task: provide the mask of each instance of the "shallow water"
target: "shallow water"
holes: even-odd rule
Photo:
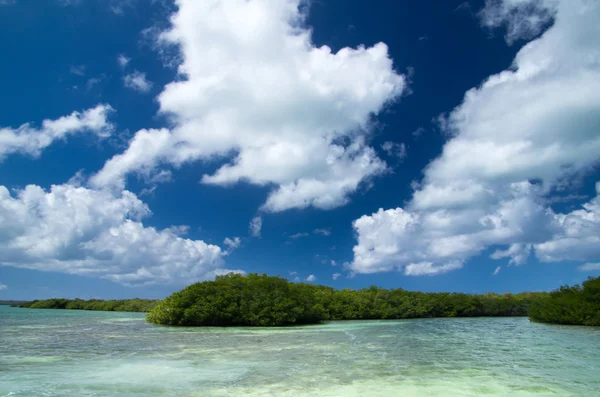
[[[392,321],[341,322],[315,326],[267,329],[170,328],[146,324],[143,314],[52,310],[19,309],[0,306],[0,396],[219,396],[407,396],[447,397],[467,396],[600,396],[600,329],[553,326],[531,323],[525,318],[435,319]]]

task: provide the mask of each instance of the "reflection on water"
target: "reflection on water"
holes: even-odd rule
[[[550,326],[531,323],[525,318],[444,319],[358,322],[339,322],[316,326],[262,329],[254,328],[171,328],[146,324],[142,314],[20,309],[0,306],[0,396],[264,396],[428,396],[600,396],[600,329]]]

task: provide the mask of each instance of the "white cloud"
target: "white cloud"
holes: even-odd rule
[[[337,264],[335,260],[331,260],[330,262],[331,266],[335,266],[333,267],[337,266]]]
[[[38,186],[30,185],[12,196],[4,186],[0,186],[0,218],[2,222],[0,233],[0,263],[5,266],[51,271],[105,278],[126,285],[144,285],[158,283],[187,283],[211,277],[223,270],[223,253],[220,247],[200,241],[180,237],[185,228],[176,227],[160,230],[144,226],[141,220],[151,214],[149,208],[131,192],[124,191],[117,195],[107,191],[100,191],[66,185],[53,185],[48,192]]]
[[[142,197],[147,196],[153,196],[157,188],[157,185],[153,185],[152,187],[146,188],[141,189],[139,193],[138,192],[138,196]]]
[[[332,280],[337,280],[341,275],[341,273],[334,273],[332,277],[334,279]]]
[[[492,28],[496,28],[506,26],[507,30],[505,40],[510,44],[519,39],[531,39],[541,33],[551,20],[555,14],[557,5],[559,0],[486,0],[486,6],[480,14],[482,25]]]
[[[381,146],[383,150],[387,153],[387,155],[391,157],[395,157],[402,160],[407,156],[407,152],[406,147],[404,143],[398,143],[387,141]]]
[[[313,275],[309,275],[306,279],[307,282],[312,282],[316,281],[316,277]]]
[[[458,269],[462,268],[462,263],[458,261],[452,262],[442,265],[437,265],[437,266],[430,262],[426,262],[414,263],[408,264],[404,269],[404,274],[408,276],[438,275],[442,274]]]
[[[509,257],[511,258],[509,262],[510,265],[522,265],[526,263],[531,253],[532,245],[528,244],[514,243],[516,244],[511,244],[507,250],[498,250],[491,255],[490,257],[497,260],[503,258]]]
[[[85,87],[85,92],[88,93],[101,84],[108,77],[104,74],[98,75],[100,76],[89,78],[86,82],[84,89]]]
[[[312,234],[318,234],[324,236],[330,236],[331,234],[331,228],[320,228],[313,230]]]
[[[426,132],[425,128],[424,128],[421,126],[412,132],[412,135],[416,138],[420,137],[422,135]]]
[[[8,289],[8,288],[5,284],[1,283],[0,284],[0,291]]]
[[[587,263],[583,265],[582,265],[577,268],[578,271],[583,272],[593,272],[600,271],[600,263]]]
[[[312,231],[313,236],[314,235],[330,236],[331,234],[331,228],[319,228],[321,229],[316,229]],[[312,234],[311,233],[303,232],[299,232],[289,236],[290,239],[296,239],[310,236]]]
[[[502,269],[502,267],[501,266],[497,266],[495,270],[492,274],[494,276],[498,275]]]
[[[223,243],[227,248],[226,252],[224,253],[229,254],[232,252],[236,249],[240,247],[241,243],[241,239],[239,237],[236,237],[232,238],[225,238],[224,242]]]
[[[153,83],[147,80],[145,73],[139,72],[137,70],[123,77],[124,85],[128,88],[132,89],[139,92],[146,93],[150,91],[153,85]]]
[[[300,232],[289,236],[290,239],[296,239],[305,237],[309,236],[309,233],[304,233]]]
[[[79,75],[80,76],[84,76],[86,68],[85,65],[71,65],[69,70],[71,74]]]
[[[550,262],[565,261],[565,260],[586,262],[591,261],[597,261],[600,257],[600,181],[596,185],[596,190],[597,196],[590,201],[584,204],[581,209],[576,210],[566,214],[557,214],[556,218],[557,230],[552,239],[535,245],[536,254],[540,260]]]
[[[249,226],[250,234],[253,236],[258,237],[261,235],[262,225],[262,217],[258,216],[256,216],[250,221]]]
[[[385,170],[387,166],[368,145],[372,119],[389,103],[400,96],[405,86],[405,78],[395,72],[385,44],[379,43],[372,47],[344,48],[334,54],[329,47],[315,47],[311,40],[311,30],[305,26],[305,15],[299,11],[300,0],[268,0],[260,1],[226,0],[211,2],[179,0],[177,12],[171,17],[172,27],[158,36],[161,44],[180,46],[182,62],[179,67],[180,78],[166,86],[158,98],[161,112],[170,116],[175,123],[172,130],[143,130],[138,132],[125,152],[109,161],[93,181],[96,185],[124,185],[124,175],[170,164],[176,166],[201,159],[219,158],[228,162],[211,175],[203,175],[202,182],[207,184],[228,185],[243,181],[262,186],[275,186],[261,209],[274,212],[311,206],[325,210],[345,204],[363,182]],[[155,150],[148,154],[141,148],[149,146]]]
[[[39,128],[33,126],[29,123],[24,124],[15,129],[8,127],[0,127],[0,161],[8,155],[17,153],[28,155],[34,157],[38,157],[45,148],[51,145],[54,141],[64,139],[71,135],[88,132],[96,135],[101,138],[109,136],[113,129],[113,125],[107,121],[107,116],[113,109],[108,105],[98,105],[83,112],[74,112],[67,116],[61,117],[55,120],[44,120]]]
[[[117,62],[121,68],[125,68],[129,63],[131,60],[132,59],[128,57],[123,54],[119,54],[117,58]]]
[[[509,265],[524,264],[533,250],[541,261],[594,261],[600,257],[598,197],[587,203],[583,209],[566,214],[557,214],[546,204],[556,189],[569,189],[572,177],[585,172],[600,162],[600,23],[600,3],[581,0],[542,1],[522,0],[507,0],[503,2],[488,2],[488,9],[483,12],[484,24],[491,26],[508,25],[508,41],[539,34],[548,21],[547,15],[555,15],[554,24],[537,39],[524,46],[518,53],[510,69],[489,77],[481,86],[468,91],[462,104],[441,121],[450,138],[440,156],[427,166],[422,183],[415,184],[414,196],[406,207],[379,211],[356,220],[353,224],[358,236],[350,269],[358,274],[397,270],[418,274],[456,269],[468,259],[491,247],[498,248],[491,258],[510,258]]]

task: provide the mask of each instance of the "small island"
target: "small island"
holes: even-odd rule
[[[159,300],[137,299],[111,300],[106,300],[94,299],[90,300],[74,299],[53,298],[45,300],[36,300],[22,303],[18,306],[22,308],[41,309],[61,309],[80,310],[103,311],[130,312],[149,312],[158,304]]]
[[[558,324],[600,326],[600,278],[590,278],[581,285],[564,286],[552,292],[528,292],[517,294],[503,294],[427,293],[395,289],[385,289],[373,286],[358,290],[347,289],[339,290],[330,287],[305,283],[294,283],[280,277],[255,274],[244,275],[228,274],[209,281],[195,283],[163,300],[134,299],[114,300],[48,299],[21,303],[19,307],[37,309],[57,309],[138,312],[148,313],[146,319],[153,324],[176,326],[259,326],[263,327],[314,324],[326,321],[466,317],[522,317],[529,316],[532,321]]]
[[[546,293],[498,294],[473,295],[460,293],[425,293],[394,289],[389,290],[376,287],[358,290],[336,290],[330,287],[301,283],[293,283],[284,278],[255,274],[246,275],[231,274],[217,277],[215,281],[206,281],[193,284],[161,301],[147,316],[147,320],[152,323],[176,326],[278,326],[320,323],[329,320],[354,320],[498,316],[526,316],[529,307],[532,302],[543,297]]]

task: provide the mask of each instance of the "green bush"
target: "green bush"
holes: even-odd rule
[[[532,301],[541,297],[543,293],[469,295],[457,293],[431,293],[411,292],[400,289],[388,290],[376,287],[358,290],[335,290],[330,287],[291,283],[284,278],[253,274],[246,276],[231,274],[209,281],[196,283],[170,296],[156,306],[147,316],[147,320],[156,324],[188,326],[274,326],[316,323],[327,320],[392,319],[444,317],[503,316],[526,316],[528,308]]]
[[[321,295],[331,293],[334,289],[306,284],[294,284],[283,278],[253,274],[246,276],[230,274],[223,276],[218,276],[215,281],[202,282],[193,284],[181,291],[173,294],[157,305],[147,316],[148,321],[159,324],[187,326],[274,326],[316,323],[329,318],[323,304],[325,300]]]
[[[529,311],[529,316],[531,320],[539,322],[572,325],[577,325],[600,326],[600,277],[594,278],[590,277],[587,281],[583,282],[582,286],[576,285],[572,287],[564,286],[552,292],[532,305]]]
[[[23,308],[46,309],[59,309],[82,310],[107,311],[132,312],[148,312],[158,304],[158,300],[135,299],[117,300],[99,300],[95,299],[91,300],[73,299],[75,300],[53,298],[46,300],[36,300],[20,304],[19,307]]]

